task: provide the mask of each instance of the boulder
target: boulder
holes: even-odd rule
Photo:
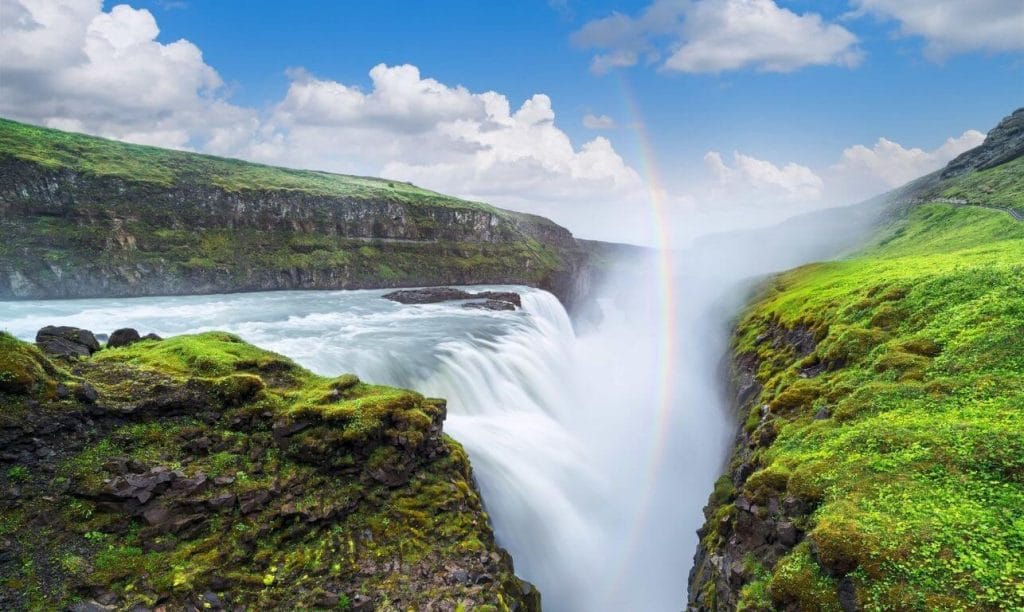
[[[386,299],[404,304],[426,304],[473,298],[474,295],[466,291],[450,287],[430,287],[428,288],[400,290],[388,293],[382,296],[385,300]]]
[[[91,331],[69,326],[46,326],[38,331],[36,337],[36,344],[41,350],[52,355],[63,356],[74,356],[87,357],[100,349],[100,345]]]
[[[405,304],[426,304],[460,300],[481,299],[486,301],[466,304],[466,308],[481,308],[493,310],[514,310],[522,307],[521,296],[514,292],[492,291],[485,291],[474,293],[451,287],[433,287],[429,288],[398,290],[381,296],[385,299]]]
[[[126,346],[138,342],[141,338],[137,330],[130,328],[120,328],[111,333],[107,344],[108,348],[114,348]]]

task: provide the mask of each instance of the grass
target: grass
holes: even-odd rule
[[[849,575],[864,609],[1008,609],[1024,607],[1024,316],[1024,225],[996,211],[932,204],[915,208],[857,255],[841,261],[805,266],[778,276],[738,323],[736,352],[758,355],[764,390],[753,411],[766,404],[777,438],[755,456],[759,469],[743,484],[742,493],[752,501],[791,494],[816,507],[807,524],[808,537],[744,592],[742,607],[794,605],[802,609],[837,609],[837,576]],[[801,360],[787,347],[757,341],[771,326],[810,328],[818,341],[815,352]],[[806,379],[800,371],[812,364],[826,364],[825,372]],[[996,175],[988,171],[973,176],[971,185]],[[832,417],[813,418],[824,407]]]
[[[0,119],[0,155],[34,163],[52,169],[68,169],[87,174],[113,177],[165,187],[181,183],[207,184],[232,192],[279,190],[297,191],[313,195],[357,199],[384,199],[405,204],[439,206],[498,213],[498,209],[482,203],[463,200],[420,188],[408,183],[378,178],[279,168],[238,160],[132,144],[41,127]]]

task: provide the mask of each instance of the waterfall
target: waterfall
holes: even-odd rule
[[[511,552],[519,575],[539,586],[546,610],[570,612],[600,610],[677,610],[682,606],[703,505],[724,459],[729,429],[717,394],[717,357],[723,349],[725,315],[707,298],[692,293],[677,314],[680,338],[670,338],[655,298],[658,287],[631,278],[602,304],[606,318],[596,331],[577,336],[562,305],[549,293],[523,287],[487,287],[520,291],[524,309],[514,312],[471,311],[456,304],[405,306],[381,299],[382,291],[302,291],[203,296],[0,303],[0,318],[9,331],[28,340],[45,324],[68,324],[106,333],[124,325],[165,335],[222,329],[282,354],[323,375],[354,372],[367,381],[410,388],[448,400],[447,432],[466,447],[500,544]],[[668,373],[670,405],[663,405],[660,390]],[[676,355],[672,364],[658,348],[668,341]],[[715,313],[718,327],[708,325],[707,312]]]

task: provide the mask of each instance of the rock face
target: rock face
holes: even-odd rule
[[[429,288],[400,290],[388,293],[381,297],[386,299],[404,304],[426,304],[475,299],[482,299],[486,301],[464,305],[473,308],[483,308],[493,310],[514,310],[522,307],[521,296],[516,292],[484,291],[475,293],[451,287],[427,287]]]
[[[957,176],[972,170],[982,170],[994,167],[1013,160],[1024,155],[1024,108],[1020,108],[1004,119],[987,134],[983,144],[960,155],[948,163],[941,173],[941,178],[945,179]]]
[[[154,610],[159,609],[477,609],[540,610],[540,596],[532,586],[515,577],[510,556],[496,544],[464,451],[442,431],[446,403],[407,391],[364,384],[350,374],[331,379],[315,376],[280,356],[260,350],[230,335],[217,332],[134,344],[88,357],[45,357],[36,347],[0,334],[0,609]]]
[[[339,289],[482,284],[527,284],[556,293],[570,311],[588,300],[595,273],[588,247],[576,241],[569,231],[541,217],[506,211],[383,180],[286,170],[177,152],[147,149],[0,120],[0,133],[11,146],[0,152],[0,231],[5,236],[0,265],[0,299],[142,296],[290,289]],[[62,147],[67,140],[77,143],[76,157],[69,160]],[[38,163],[40,151],[52,154],[52,163]],[[104,157],[92,159],[94,149]]]
[[[754,500],[741,493],[758,467],[758,453],[775,439],[776,431],[767,405],[758,410],[760,418],[756,424],[749,423],[738,430],[728,470],[719,480],[704,512],[706,522],[698,532],[700,540],[688,581],[688,610],[706,612],[737,609],[741,587],[752,580],[754,567],[770,568],[783,556],[804,539],[804,532],[800,527],[813,509],[805,501],[775,492],[770,485],[760,488]],[[734,356],[730,377],[736,413],[744,416],[754,409],[763,387],[756,377],[760,364],[757,355],[748,353]],[[757,344],[768,344],[776,350],[788,350],[797,360],[815,351],[816,343],[812,331],[803,327],[786,328],[772,323],[756,340]]]

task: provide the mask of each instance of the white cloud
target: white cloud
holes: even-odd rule
[[[371,88],[365,92],[356,87],[294,71],[287,94],[265,123],[259,137],[240,154],[263,161],[339,171],[381,174],[447,192],[535,210],[548,210],[553,203],[610,201],[638,190],[641,182],[637,173],[624,162],[607,139],[599,137],[576,147],[557,125],[549,97],[537,93],[514,110],[507,97],[495,92],[476,93],[423,77],[414,65],[388,66],[381,64],[370,70]]]
[[[693,73],[712,73],[749,68],[766,72],[789,72],[810,65],[856,66],[862,58],[856,36],[841,26],[827,23],[816,13],[798,14],[779,6],[772,0],[656,0],[636,17],[615,13],[608,17],[589,22],[572,36],[573,43],[580,47],[602,50],[592,61],[592,70],[600,74],[612,68],[636,65],[642,56],[653,62],[658,60],[663,70]]]
[[[704,157],[705,166],[713,178],[712,192],[718,197],[726,197],[732,200],[748,198],[761,203],[780,202],[794,202],[816,200],[823,194],[823,179],[808,167],[791,162],[781,166],[737,152],[733,152],[733,166],[727,166],[718,152],[710,151]]]
[[[606,115],[600,115],[588,114],[583,117],[582,122],[587,129],[596,130],[605,130],[614,128],[616,124],[612,118]]]
[[[885,19],[892,19],[899,22],[901,35],[922,37],[926,42],[925,53],[930,58],[940,60],[952,54],[976,50],[993,52],[1008,51],[1018,51],[1024,49],[1024,3],[1020,0],[946,0],[939,2],[932,0],[851,0],[859,14],[869,13]]]
[[[187,147],[193,141],[236,139],[251,128],[256,114],[229,104],[222,94],[223,84],[217,72],[204,62],[199,48],[184,39],[164,45],[156,41],[159,30],[151,12],[119,4],[105,13],[99,0],[0,0],[0,89],[0,114],[56,127],[90,132],[132,141],[174,147]]]
[[[844,150],[838,163],[827,169],[832,192],[853,200],[877,194],[902,185],[914,179],[939,169],[959,154],[980,145],[986,136],[977,130],[969,130],[957,137],[950,137],[939,148],[929,151],[918,148],[907,148],[886,138],[881,138],[870,148],[858,144]]]

